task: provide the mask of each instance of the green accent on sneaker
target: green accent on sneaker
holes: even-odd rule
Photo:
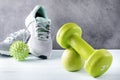
[[[38,7],[37,13],[36,13],[35,17],[42,17],[47,18],[47,16],[43,6],[35,6]]]

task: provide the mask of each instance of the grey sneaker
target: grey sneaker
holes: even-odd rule
[[[51,20],[49,19],[48,18],[43,7],[38,5],[39,6],[36,6],[33,10],[28,16],[25,21],[25,24],[31,35],[31,36],[28,42],[28,45],[30,49],[31,54],[33,54],[33,55],[38,57],[41,58],[47,59],[50,55],[52,49],[52,45],[51,32],[50,28]]]
[[[0,42],[0,54],[4,56],[10,56],[9,49],[11,44],[15,41],[20,40],[25,42],[26,43],[27,43],[30,37],[30,34],[28,30],[27,29],[24,29],[20,30],[16,32],[12,33],[2,42]]]

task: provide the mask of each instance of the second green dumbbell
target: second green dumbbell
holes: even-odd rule
[[[79,54],[74,50],[71,48],[67,48],[69,49],[64,50],[62,57],[62,64],[63,66],[66,70],[74,72],[80,70],[83,66],[83,61]]]
[[[109,68],[112,62],[112,57],[111,53],[110,53],[106,50],[105,49],[93,50],[95,49],[91,47],[86,41],[81,38],[82,32],[81,28],[76,24],[74,23],[67,23],[63,25],[59,30],[57,34],[56,39],[59,45],[64,48],[69,48],[69,47],[74,49],[85,61],[85,68],[88,73],[94,77],[97,77],[105,73]]]

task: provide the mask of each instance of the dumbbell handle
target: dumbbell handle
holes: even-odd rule
[[[70,46],[77,52],[78,52],[79,56],[80,54],[81,56],[84,60],[88,60],[86,59],[94,52],[94,48],[93,48],[84,40],[79,36],[79,35],[76,34],[72,35],[69,41]]]

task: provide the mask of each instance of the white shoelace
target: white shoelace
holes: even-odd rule
[[[38,40],[44,40],[42,41],[47,40],[48,40],[50,35],[48,34],[50,34],[50,30],[49,25],[50,27],[50,22],[48,21],[44,22],[40,22],[36,23],[36,37],[38,37]]]
[[[16,32],[10,34],[4,41],[4,42],[12,44],[11,43],[16,40],[17,40],[18,35],[22,35],[20,36],[23,37],[22,41],[26,42],[27,38],[26,40],[27,36],[27,34],[25,34],[25,35],[21,33],[25,32],[24,33],[29,30],[26,29],[28,28],[24,29],[23,29]]]

